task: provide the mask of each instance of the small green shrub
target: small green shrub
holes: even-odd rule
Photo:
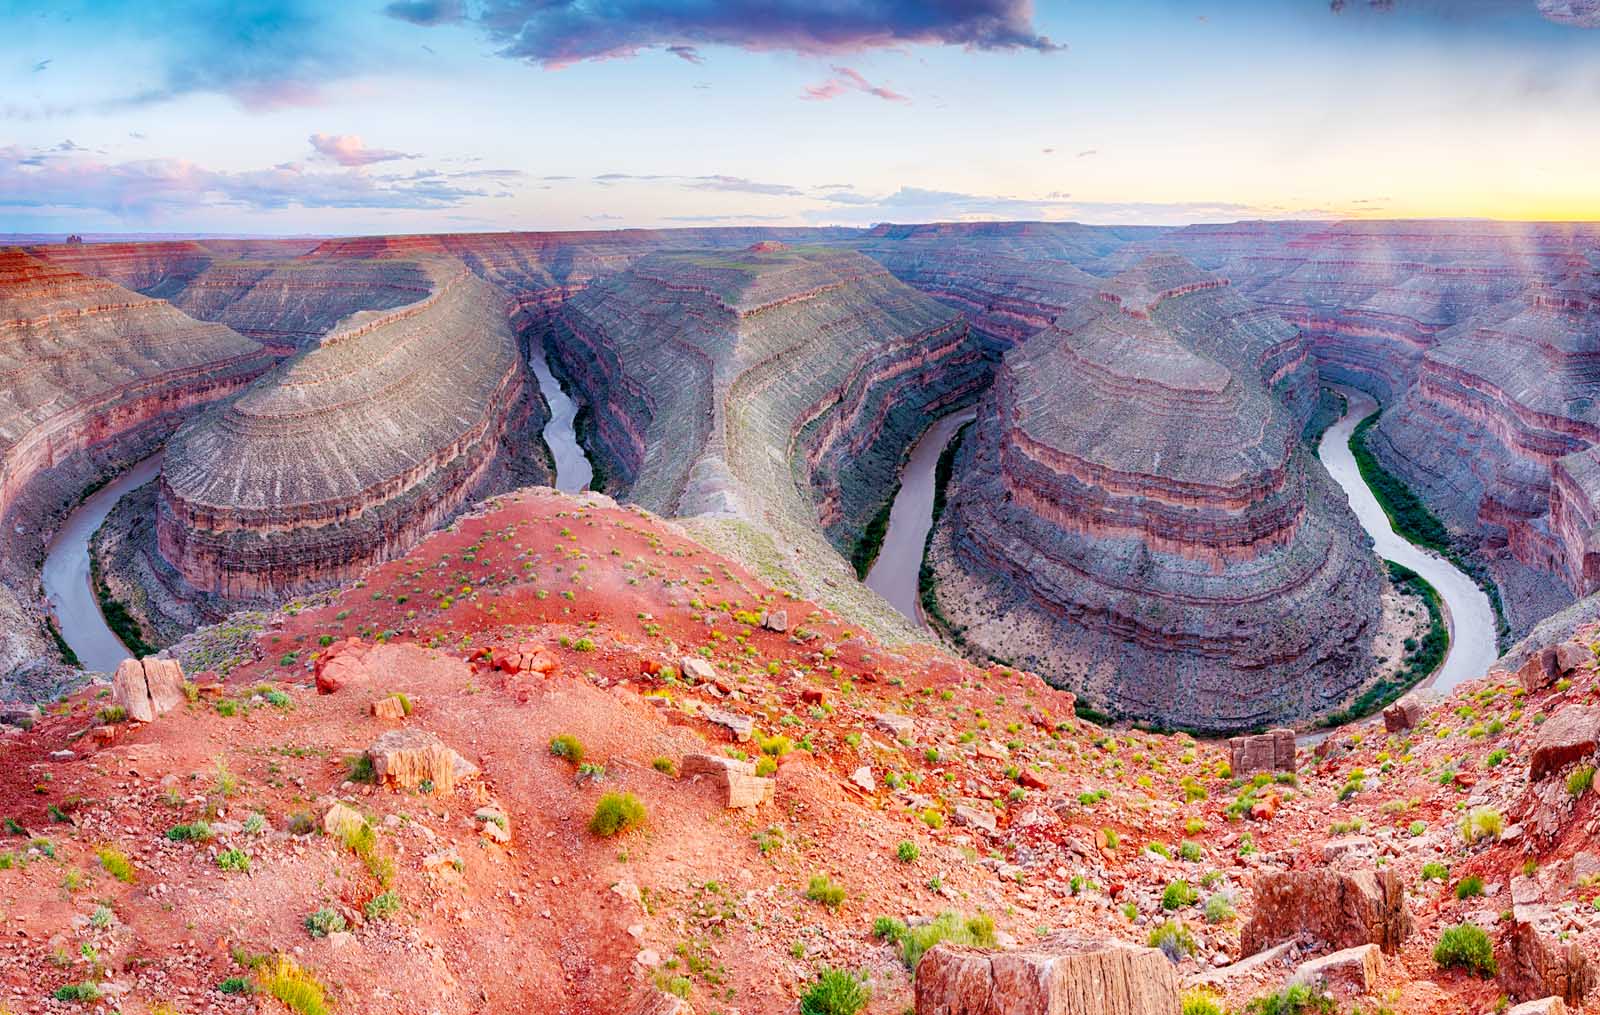
[[[220,869],[228,871],[248,872],[250,868],[249,856],[242,850],[235,848],[230,848],[217,854],[215,862]]]
[[[261,985],[263,990],[283,1003],[298,1015],[327,1015],[329,1010],[323,986],[315,978],[287,956],[279,956],[263,975]]]
[[[916,861],[920,855],[919,847],[913,842],[909,840],[903,840],[898,845],[896,851],[897,859],[903,863],[911,863]]]
[[[208,841],[213,837],[213,833],[208,823],[202,819],[195,822],[175,825],[167,831],[166,836],[169,840],[177,842],[192,841]]]
[[[398,893],[391,890],[376,895],[364,905],[364,914],[369,921],[389,919],[400,911],[403,905],[403,901]]]
[[[1218,892],[1208,898],[1205,905],[1205,913],[1207,921],[1214,924],[1227,922],[1235,918],[1236,912],[1231,899],[1226,893]]]
[[[1445,929],[1441,935],[1433,952],[1433,959],[1441,969],[1460,968],[1486,979],[1496,974],[1497,967],[1492,944],[1484,930],[1472,924],[1465,923]]]
[[[98,985],[90,982],[63,985],[55,990],[52,995],[56,1000],[90,1003],[99,1001],[103,995]]]
[[[873,937],[892,943],[899,943],[907,930],[906,924],[895,918],[881,916],[875,919],[873,926]]]
[[[1168,884],[1163,892],[1162,903],[1163,909],[1174,910],[1193,905],[1198,899],[1198,894],[1189,884],[1186,880],[1178,879]]]
[[[838,910],[847,896],[847,890],[835,882],[827,874],[818,874],[810,879],[805,895],[807,899],[820,902],[831,909]]]
[[[612,837],[642,825],[648,816],[645,807],[634,794],[610,792],[603,795],[598,802],[588,827],[591,833],[603,837]]]
[[[322,908],[308,915],[304,921],[306,929],[313,938],[324,938],[333,933],[344,932],[348,927],[343,916],[335,910],[328,908]]]
[[[235,976],[222,980],[216,988],[220,993],[231,995],[246,995],[254,992],[254,985],[248,978]]]
[[[1225,1015],[1225,1010],[1219,997],[1202,988],[1196,988],[1185,992],[1182,997],[1181,1015]]]
[[[817,979],[800,1000],[800,1015],[857,1015],[868,1003],[870,992],[864,980],[851,972],[824,967],[820,972]]]
[[[1433,861],[1424,864],[1421,871],[1422,880],[1434,880],[1442,882],[1449,880],[1449,867],[1441,862]]]
[[[102,846],[95,852],[102,867],[118,881],[130,884],[135,881],[135,874],[132,865],[125,853],[120,850],[110,846]]]
[[[1292,984],[1278,992],[1254,999],[1246,1006],[1245,1011],[1249,1015],[1302,1015],[1306,1013],[1324,1013],[1331,1015],[1338,1010],[1334,999],[1319,988],[1314,989],[1303,984]]]
[[[1498,840],[1503,831],[1504,823],[1502,815],[1499,811],[1489,807],[1478,807],[1469,812],[1462,820],[1460,827],[1463,838],[1470,845],[1484,839]]]
[[[676,775],[676,765],[670,758],[663,756],[658,756],[652,760],[652,767],[658,772],[669,775]]]
[[[584,745],[574,736],[570,734],[561,734],[551,740],[549,746],[549,752],[553,756],[565,759],[575,766],[581,763],[585,755]]]
[[[1588,791],[1595,785],[1596,768],[1592,766],[1582,766],[1569,775],[1566,783],[1567,791],[1574,797],[1579,796]]]
[[[1148,947],[1160,949],[1171,961],[1176,962],[1186,956],[1193,954],[1197,948],[1197,941],[1191,932],[1178,920],[1168,920],[1151,930],[1147,940]]]
[[[1459,901],[1472,897],[1483,896],[1485,887],[1482,877],[1471,875],[1461,879],[1456,886],[1454,894]]]
[[[994,947],[994,924],[992,918],[982,914],[973,917],[965,918],[953,911],[945,911],[927,924],[904,929],[900,939],[903,961],[907,969],[914,970],[924,953],[938,943],[947,941],[953,944],[986,948]]]

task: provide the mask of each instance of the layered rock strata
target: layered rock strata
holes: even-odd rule
[[[865,596],[834,549],[847,549],[891,492],[901,457],[930,419],[972,400],[988,377],[989,361],[959,315],[900,283],[882,266],[856,252],[766,244],[737,252],[662,253],[645,257],[624,272],[594,281],[555,315],[548,341],[558,364],[593,410],[595,425],[591,454],[597,454],[619,493],[654,511],[754,523],[770,535],[821,595]]]
[[[525,376],[504,295],[449,260],[418,262],[431,282],[427,297],[394,310],[359,312],[227,406],[181,429],[169,443],[162,475],[157,530],[160,553],[194,588],[235,600],[277,596],[350,579],[373,563],[403,552],[472,497],[491,473],[514,406],[523,395]]]
[[[1479,552],[1490,561],[1514,627],[1520,629],[1600,586],[1600,555],[1595,526],[1600,514],[1600,277],[1590,269],[1554,282],[1541,282],[1441,333],[1422,360],[1417,381],[1384,416],[1368,444],[1382,462],[1407,479],[1451,528],[1471,534]]]
[[[261,345],[220,325],[198,322],[160,301],[13,250],[0,252],[0,513],[8,532],[2,555],[10,590],[33,586],[33,579],[22,580],[22,572],[33,567],[49,522],[106,466],[126,463],[128,454],[139,453],[206,404],[238,391],[272,365]],[[0,674],[45,652],[37,618],[25,623],[21,604],[7,594],[5,631],[0,636]]]
[[[974,649],[1046,674],[1095,706],[1144,719],[1200,729],[1234,729],[1302,717],[1332,708],[1361,684],[1372,670],[1370,646],[1377,629],[1381,579],[1358,524],[1331,480],[1297,438],[1313,404],[1315,378],[1297,329],[1235,294],[1225,280],[1175,258],[1155,258],[1105,283],[1099,292],[1007,356],[955,465],[959,483],[933,541],[940,611]]]

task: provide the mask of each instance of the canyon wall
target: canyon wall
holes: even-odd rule
[[[54,520],[102,469],[128,462],[117,449],[137,444],[140,451],[206,404],[238,391],[272,365],[261,345],[222,326],[192,320],[163,301],[148,298],[123,287],[13,250],[0,252],[0,439],[0,515],[7,532],[3,561],[7,599],[0,631],[0,674],[48,652],[32,599],[43,540]],[[108,460],[89,464],[88,457],[98,455]]]
[[[351,579],[372,564],[402,553],[480,491],[494,466],[514,408],[525,395],[525,373],[505,296],[450,259],[427,259],[410,266],[429,280],[429,295],[399,308],[357,312],[234,401],[184,427],[170,440],[162,473],[157,532],[161,555],[196,589],[234,600],[276,597]]]
[[[903,635],[913,630],[860,586],[838,551],[847,552],[893,489],[900,460],[932,417],[971,401],[986,382],[991,364],[959,315],[897,281],[885,268],[858,253],[818,247],[791,248],[769,241],[735,252],[658,253],[642,258],[624,272],[596,280],[551,318],[548,346],[594,412],[596,451],[618,494],[655,511],[756,527],[799,584],[828,599],[858,601]]]
[[[1152,721],[1199,729],[1234,729],[1310,716],[1337,707],[1368,678],[1380,610],[1378,565],[1342,495],[1298,437],[1314,405],[1317,378],[1299,331],[1234,292],[1224,277],[1206,274],[1179,258],[1162,256],[1120,274],[1007,355],[957,460],[958,483],[932,543],[939,611],[973,649],[1046,674],[1099,709]]]

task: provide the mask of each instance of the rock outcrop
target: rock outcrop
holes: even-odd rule
[[[175,660],[152,657],[141,659],[127,659],[120,664],[112,678],[112,698],[114,703],[124,708],[129,719],[140,722],[151,722],[182,704],[185,699],[185,681],[181,665]]]
[[[359,312],[227,406],[181,429],[169,443],[161,479],[157,537],[161,554],[193,587],[231,599],[252,599],[323,587],[403,552],[468,501],[494,467],[513,406],[523,394],[526,377],[504,296],[451,261],[428,261],[420,266],[432,282],[428,297],[394,310]]]
[[[650,255],[623,272],[593,282],[555,315],[547,345],[593,411],[591,453],[597,454],[619,495],[657,512],[757,525],[805,564],[795,570],[810,592],[828,601],[869,601],[837,551],[848,552],[891,492],[902,455],[930,419],[974,398],[987,379],[989,363],[960,316],[899,282],[883,267],[860,254],[811,247]]]
[[[458,784],[477,778],[478,768],[441,741],[438,736],[421,730],[401,729],[387,732],[371,745],[366,752],[371,761],[374,775],[379,784],[405,790],[414,790],[427,784],[437,793],[449,795]]]
[[[1296,742],[1294,730],[1285,728],[1270,731],[1264,734],[1238,736],[1229,739],[1230,767],[1236,777],[1242,777],[1258,771],[1274,772],[1279,771],[1293,772],[1296,768]]]
[[[1091,939],[1057,933],[1026,947],[997,952],[940,943],[926,953],[915,969],[915,1015],[1172,1015],[1180,1008],[1179,983],[1170,961],[1158,950],[1133,946],[1114,939]]]
[[[1232,292],[1227,281],[1174,258],[1155,258],[1103,284],[1095,299],[1079,304],[1008,355],[956,462],[959,482],[933,542],[940,611],[972,647],[1045,674],[1100,710],[1191,727],[1228,730],[1303,717],[1334,708],[1369,676],[1380,578],[1364,536],[1340,493],[1298,438],[1316,392],[1304,343],[1296,330]]]
[[[21,571],[34,567],[46,527],[110,463],[124,464],[209,403],[235,393],[271,366],[271,359],[257,343],[222,326],[195,321],[161,301],[14,250],[0,251],[0,366],[4,395],[0,400],[0,514],[7,533],[0,562],[13,589],[23,587]],[[0,673],[49,651],[37,618],[26,621],[19,602],[0,609],[7,620],[0,631]]]
[[[1405,897],[1405,889],[1391,871],[1369,871],[1351,873],[1316,870],[1277,872],[1259,875],[1252,886],[1253,912],[1240,937],[1241,951],[1248,956],[1273,945],[1303,936],[1341,950],[1371,943],[1386,953],[1395,952],[1415,928]]]

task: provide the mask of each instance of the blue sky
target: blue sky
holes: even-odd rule
[[[809,224],[984,218],[1176,223],[1257,217],[1450,216],[1600,219],[1600,0],[1275,0],[1057,0],[730,0],[402,0],[395,2],[0,3],[0,231],[319,233],[594,228],[750,223]]]

